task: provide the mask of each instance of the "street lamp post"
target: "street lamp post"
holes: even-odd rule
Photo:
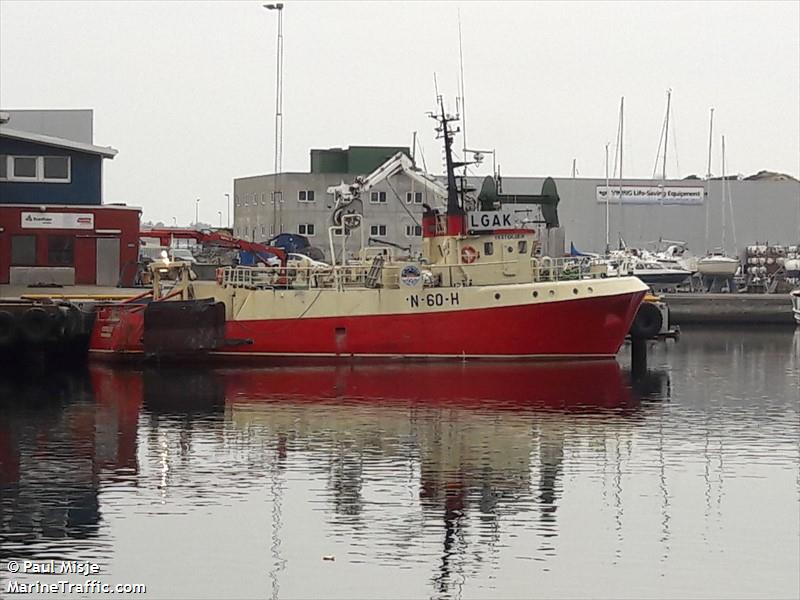
[[[229,227],[231,226],[230,213],[230,195],[229,193],[225,193],[225,195],[227,199],[227,226]]]
[[[173,222],[173,226],[176,227],[177,227],[177,220],[175,216],[172,217]]]
[[[198,197],[196,200],[196,209],[195,228],[197,228],[199,220],[199,206],[200,200]]]
[[[219,216],[219,227],[222,228],[222,211],[217,211]]]
[[[282,192],[281,188],[280,175],[282,168],[282,82],[283,44],[282,19],[283,3],[263,4],[264,9],[278,11],[276,63],[276,90],[275,113],[275,137],[274,160],[273,193],[273,231],[279,233],[282,228],[282,207],[279,202],[279,196]],[[277,216],[281,213],[280,218]]]

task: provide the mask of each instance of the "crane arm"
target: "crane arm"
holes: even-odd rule
[[[336,186],[330,186],[326,191],[334,196],[335,206],[345,205],[360,197],[361,193],[366,193],[377,184],[397,174],[402,172],[415,181],[441,198],[447,198],[447,189],[433,178],[415,167],[410,158],[404,152],[398,152],[367,175],[356,177],[353,183],[349,184],[342,183]]]
[[[140,237],[152,237],[159,238],[161,244],[167,247],[170,243],[170,239],[193,239],[202,245],[248,251],[261,257],[276,256],[284,265],[286,260],[286,254],[282,249],[240,239],[221,232],[208,232],[174,228],[152,228],[140,231]]]

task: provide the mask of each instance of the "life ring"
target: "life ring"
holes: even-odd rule
[[[22,334],[29,343],[37,344],[45,341],[50,334],[53,327],[52,321],[49,314],[43,309],[38,307],[32,307],[25,312],[22,318],[21,326]]]
[[[471,246],[464,246],[461,251],[461,258],[463,263],[467,264],[471,264],[475,262],[479,256],[479,254],[477,250]]]
[[[17,329],[14,316],[9,311],[0,311],[0,347],[5,346],[11,346],[16,337]]]

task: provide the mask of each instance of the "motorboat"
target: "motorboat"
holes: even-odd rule
[[[678,266],[668,266],[653,258],[628,251],[612,253],[608,260],[608,277],[634,276],[650,287],[656,289],[664,289],[673,288],[688,281],[692,274],[691,272]]]

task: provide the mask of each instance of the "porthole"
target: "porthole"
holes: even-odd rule
[[[577,288],[573,288],[573,294],[577,295],[579,293]]]
[[[533,291],[532,295],[533,295],[534,298],[537,298],[538,296],[538,291]]]
[[[555,291],[551,289],[550,291],[549,289],[549,294],[550,296],[554,296],[555,295]]]
[[[593,293],[593,287],[588,287],[587,289],[588,293]]]
[[[499,300],[501,296],[501,294],[496,292],[494,296],[496,300]]]

